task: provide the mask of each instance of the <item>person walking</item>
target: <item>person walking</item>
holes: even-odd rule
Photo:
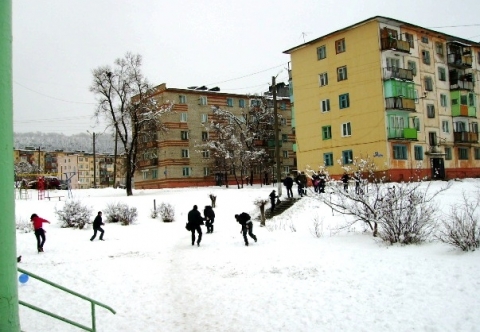
[[[289,198],[293,198],[293,193],[292,189],[293,185],[293,180],[290,174],[287,174],[287,176],[284,180],[283,183],[286,188],[287,192],[287,197]]]
[[[362,193],[362,189],[360,188],[361,180],[361,176],[359,172],[355,172],[354,174],[355,186],[355,193],[358,195]]]
[[[206,205],[204,211],[204,217],[206,221],[205,222],[207,229],[207,233],[213,233],[213,229],[214,229],[213,225],[215,217],[215,214],[213,209],[212,206]]]
[[[250,215],[244,212],[240,213],[242,214],[237,214],[235,215],[235,219],[239,222],[242,227],[241,233],[243,233],[244,240],[245,242],[245,246],[248,246],[249,244],[247,237],[247,233],[256,243],[257,241],[257,237],[253,233],[253,223],[252,223]]]
[[[98,231],[101,233],[99,239],[102,241],[104,241],[103,237],[104,235],[104,231],[101,226],[105,224],[103,223],[102,218],[102,213],[103,212],[99,211],[93,222],[93,227],[94,233],[90,240],[91,241],[93,241],[95,238],[97,234],[97,230]]]
[[[348,192],[348,182],[350,178],[349,177],[348,173],[345,171],[341,178],[341,179],[343,183],[345,193],[346,192]]]
[[[47,220],[40,217],[36,214],[35,213],[31,215],[31,222],[33,223],[34,231],[35,236],[37,241],[37,247],[38,253],[43,252],[45,252],[44,251],[43,247],[46,240],[45,231],[42,226],[43,226],[43,223],[49,223],[50,225],[50,221]]]
[[[275,190],[271,190],[273,191],[269,194],[271,205],[271,212],[272,216],[275,208],[276,200],[276,199],[278,196],[277,197],[276,192]]]
[[[198,209],[197,205],[194,205],[192,210],[188,212],[188,222],[192,235],[192,246],[194,245],[195,241],[195,230],[196,232],[197,230],[198,234],[197,246],[199,246],[202,238],[202,234],[201,225],[205,224],[203,223],[204,218],[203,218],[198,210]]]

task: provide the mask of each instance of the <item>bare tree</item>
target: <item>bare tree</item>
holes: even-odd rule
[[[137,165],[137,145],[139,136],[141,132],[153,127],[157,132],[167,130],[160,120],[163,114],[171,112],[172,104],[159,104],[155,98],[155,91],[141,73],[142,56],[127,53],[124,58],[119,58],[115,60],[113,68],[109,66],[102,66],[93,70],[93,81],[90,89],[97,97],[98,104],[95,113],[96,118],[104,117],[116,133],[123,146],[126,159],[126,191],[128,196],[132,195],[132,181]]]

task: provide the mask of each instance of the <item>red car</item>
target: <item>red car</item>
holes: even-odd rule
[[[44,177],[44,182],[45,184],[44,189],[60,189],[61,185],[60,181],[55,177]],[[32,181],[31,180],[28,184],[29,188],[34,189],[38,189],[38,181],[36,180]]]

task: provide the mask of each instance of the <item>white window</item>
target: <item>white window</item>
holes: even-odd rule
[[[345,137],[347,136],[351,136],[351,123],[349,122],[345,123],[343,123],[342,126],[342,136]]]
[[[143,172],[142,170],[142,179],[148,179],[148,170],[144,170]]]
[[[185,176],[190,176],[191,172],[190,167],[183,167],[182,170],[182,175]]]
[[[209,158],[210,156],[210,151],[208,150],[203,150],[202,153],[202,157],[205,158]]]
[[[328,75],[326,72],[324,73],[319,74],[319,86],[324,86],[328,85]]]
[[[445,133],[449,133],[449,122],[447,120],[443,120],[442,123],[442,131]]]
[[[199,105],[206,106],[207,104],[207,97],[205,96],[200,96],[199,101]]]
[[[330,104],[329,99],[326,99],[321,101],[321,110],[322,112],[326,112],[330,111]]]
[[[189,135],[188,131],[181,131],[181,139],[183,140],[187,140],[189,139]]]
[[[392,70],[400,68],[400,60],[397,58],[387,58],[386,60],[387,68]]]
[[[183,149],[182,148],[181,153],[182,158],[189,158],[189,150],[187,149]]]
[[[204,123],[208,121],[208,114],[201,114],[201,122]]]
[[[186,102],[186,96],[184,95],[179,95],[179,104],[185,104]]]
[[[203,174],[204,176],[208,176],[210,175],[210,171],[209,167],[204,167],[203,170]]]
[[[447,99],[447,95],[443,94],[440,94],[440,102],[442,107],[447,107],[448,105]]]
[[[284,158],[288,158],[288,150],[284,150],[282,151],[283,157]]]
[[[283,126],[287,125],[286,124],[286,119],[284,118],[280,118],[280,124]]]
[[[337,81],[342,81],[347,79],[347,68],[346,66],[342,66],[342,67],[337,68]]]
[[[187,117],[188,119],[187,115],[189,115],[185,112],[181,112],[183,113],[180,113],[180,122],[187,122]]]

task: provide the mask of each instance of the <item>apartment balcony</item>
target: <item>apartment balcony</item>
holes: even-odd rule
[[[452,116],[455,117],[476,117],[476,108],[475,106],[461,105],[453,105],[452,108]]]
[[[267,142],[267,146],[270,148],[274,148],[275,146],[275,140],[268,140]],[[282,141],[280,140],[278,142],[280,148],[282,145]]]
[[[473,132],[461,131],[459,132],[454,132],[454,143],[478,143],[478,134],[477,132]]]
[[[410,111],[415,111],[415,102],[413,99],[409,99],[402,97],[388,97],[390,98],[385,98],[385,104],[386,109],[394,109]]]
[[[253,143],[253,145],[258,147],[259,146],[264,146],[266,144],[264,140],[254,140]]]
[[[394,67],[386,67],[384,68],[383,69],[383,76],[384,80],[393,79],[397,79],[413,81],[413,71],[410,69],[406,69]]]
[[[407,42],[409,41],[399,40],[389,37],[387,37],[381,39],[381,50],[395,50],[401,52],[410,53],[410,44]]]
[[[139,161],[139,167],[143,167],[156,166],[158,165],[158,158],[154,158],[152,159]]]
[[[467,90],[471,91],[474,89],[474,85],[473,81],[470,75],[470,78],[459,78],[461,79],[450,78],[450,90]]]
[[[447,62],[449,66],[451,66],[459,68],[472,68],[472,57],[471,53],[466,53],[462,54],[458,53],[449,53],[447,56]]]
[[[416,128],[387,128],[388,135],[388,139],[395,140],[417,140],[417,132]]]

